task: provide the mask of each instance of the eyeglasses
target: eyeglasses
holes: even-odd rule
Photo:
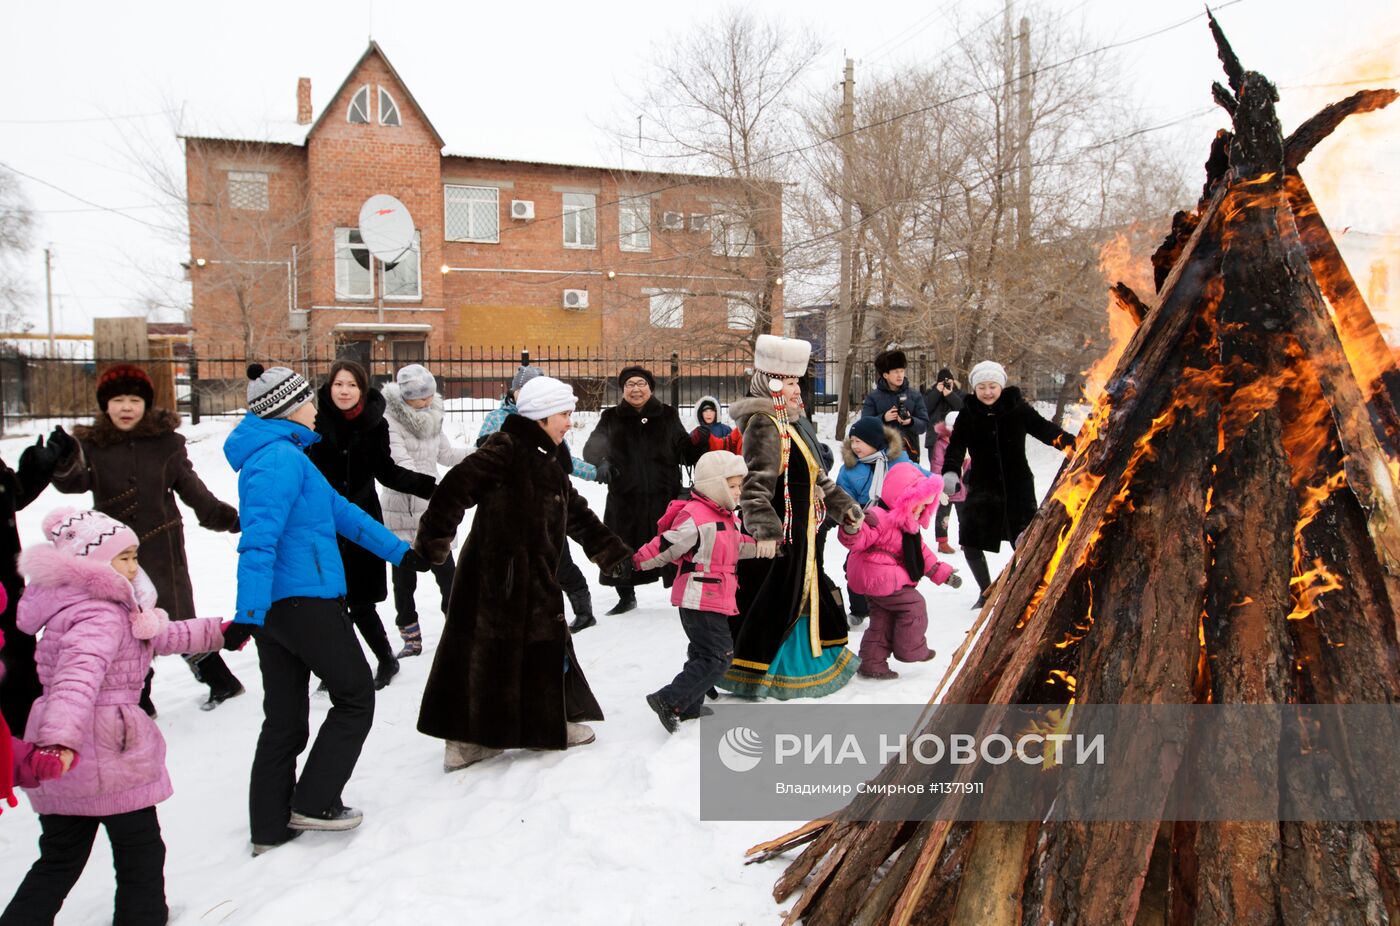
[[[624,389],[637,389],[649,387],[649,383],[645,380],[639,379],[628,380],[624,385]]]

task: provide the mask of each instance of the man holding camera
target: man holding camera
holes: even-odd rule
[[[899,431],[908,458],[917,464],[921,459],[919,436],[928,431],[929,417],[923,397],[906,382],[907,361],[903,351],[895,349],[882,352],[876,356],[874,363],[879,379],[877,386],[865,398],[862,409],[862,416],[878,417]]]
[[[930,452],[930,459],[939,437],[934,426],[941,422],[945,422],[948,414],[962,411],[966,397],[951,370],[945,367],[939,370],[934,385],[922,394],[932,426],[927,430],[925,443]]]

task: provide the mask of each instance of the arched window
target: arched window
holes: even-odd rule
[[[347,113],[347,121],[352,124],[370,124],[369,107],[369,87],[365,84],[352,96]]]
[[[399,110],[389,92],[381,86],[378,88],[379,124],[386,126],[401,126],[401,120]]]

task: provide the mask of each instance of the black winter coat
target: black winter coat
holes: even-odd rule
[[[936,425],[944,421],[949,413],[962,411],[967,401],[967,396],[958,389],[953,389],[946,396],[939,392],[935,385],[922,394],[928,414],[929,426],[925,436],[925,446],[932,452],[938,440]]]
[[[0,679],[0,712],[14,734],[23,736],[30,708],[42,692],[34,660],[35,638],[16,629],[16,611],[24,586],[16,561],[21,548],[17,529],[16,512],[26,507],[44,491],[52,478],[53,464],[37,446],[26,448],[21,454],[17,472],[0,460],[0,549],[0,579],[8,599],[0,619],[0,628],[6,640],[0,654],[5,673]]]
[[[585,461],[600,468],[606,463],[611,470],[604,523],[628,545],[637,549],[655,537],[658,521],[671,501],[681,493],[681,466],[693,464],[707,448],[692,443],[675,410],[653,396],[639,411],[625,402],[604,410],[594,431],[585,444],[581,455]],[[661,570],[634,574],[623,581],[604,576],[601,581],[605,585],[634,585],[652,582],[661,576]]]
[[[929,429],[930,418],[922,396],[907,380],[898,391],[890,389],[882,376],[876,388],[867,395],[862,407],[862,416],[882,418],[892,408],[897,405],[901,396],[905,398],[905,409],[911,420],[906,426],[897,419],[884,423],[899,431],[912,461],[918,462],[920,458],[920,436]]]
[[[996,402],[989,406],[972,396],[957,418],[942,465],[942,473],[960,473],[965,454],[971,454],[971,468],[967,477],[967,496],[959,512],[959,543],[986,551],[997,551],[1002,541],[1013,543],[1030,522],[1039,506],[1025,448],[1027,435],[1062,450],[1074,447],[1074,437],[1039,414],[1023,397],[1018,387],[1006,387]]]
[[[315,428],[321,439],[308,448],[308,456],[330,485],[345,498],[382,523],[383,515],[375,482],[391,489],[424,498],[431,497],[435,484],[433,477],[401,467],[393,462],[390,451],[388,424],[384,417],[385,401],[379,390],[371,388],[366,395],[362,411],[351,421],[333,403],[327,383],[318,392],[318,408]],[[346,599],[349,606],[379,603],[388,596],[384,560],[347,539],[337,536],[348,588]]]
[[[499,748],[565,749],[567,723],[604,719],[572,647],[557,570],[568,536],[581,545],[591,560],[608,570],[631,557],[632,551],[599,521],[571,484],[572,461],[566,446],[554,446],[539,424],[512,413],[482,447],[449,470],[419,523],[414,549],[430,563],[444,562],[467,507],[477,509],[458,563],[444,627],[423,696],[417,729],[430,736]]]

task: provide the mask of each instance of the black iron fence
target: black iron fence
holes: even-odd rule
[[[575,387],[581,410],[595,410],[621,401],[615,375],[625,366],[642,365],[654,373],[659,397],[683,410],[708,394],[726,404],[746,395],[752,371],[749,355],[715,356],[679,351],[658,355],[603,355],[596,351],[543,347],[526,350],[451,347],[393,359],[354,357],[364,362],[377,384],[391,380],[398,367],[411,362],[423,363],[435,376],[450,415],[473,415],[499,400],[519,365],[527,361]],[[146,367],[156,385],[158,404],[169,404],[196,423],[203,417],[239,414],[246,407],[247,358],[241,349],[189,348],[182,346],[166,356],[137,358],[84,356],[83,345],[56,356],[27,356],[12,349],[0,352],[0,431],[7,423],[35,419],[89,418],[95,410],[97,377],[109,364],[133,363]],[[270,356],[254,358],[265,366],[293,367],[319,386],[337,358],[354,354],[327,348],[293,356]],[[807,401],[816,411],[835,411],[837,403],[836,363],[826,358],[813,362]],[[851,381],[851,405],[855,411],[876,380],[870,361],[856,364]],[[940,364],[926,355],[912,355],[907,377],[915,386],[930,386]]]

